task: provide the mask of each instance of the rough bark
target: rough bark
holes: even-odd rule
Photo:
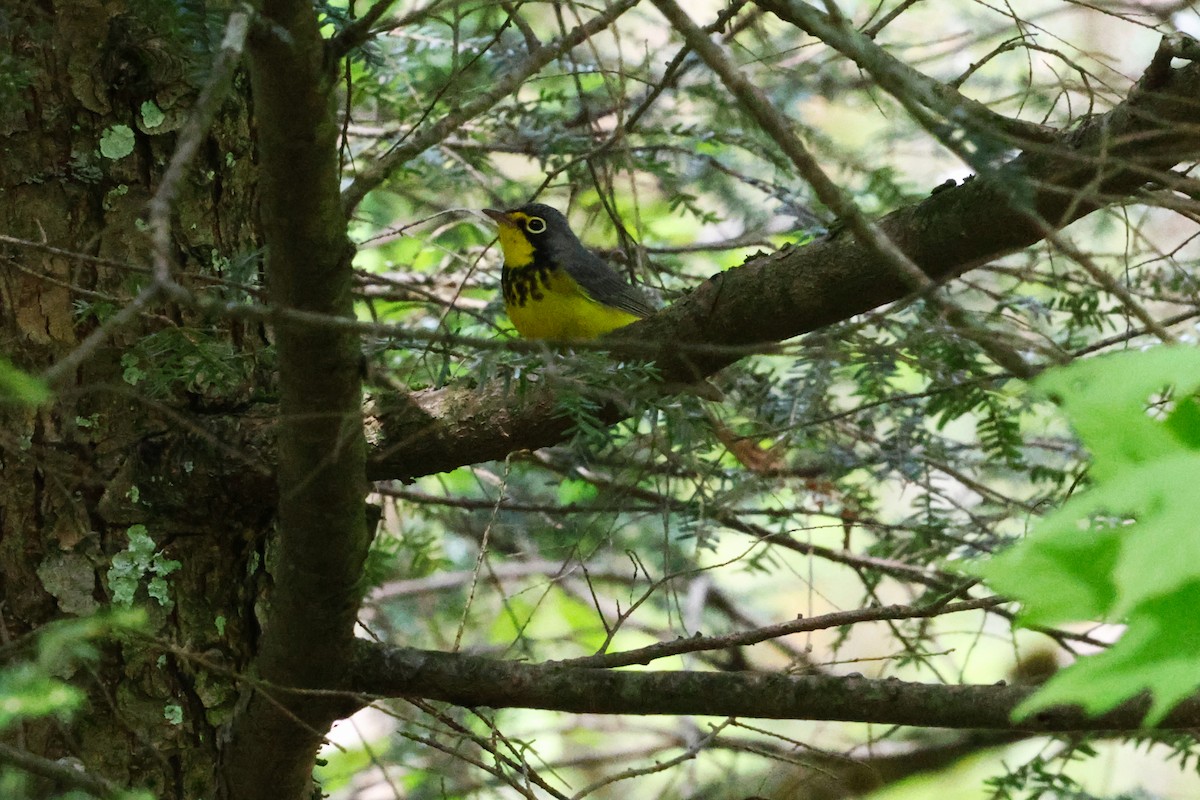
[[[362,594],[361,578],[369,541],[365,517],[365,446],[361,417],[360,344],[354,332],[284,321],[275,326],[280,384],[278,447],[279,522],[278,553],[271,568],[274,584],[254,673],[277,689],[257,688],[234,723],[222,766],[226,795],[237,800],[277,800],[305,795],[317,751],[330,724],[354,708],[340,699],[288,691],[331,688],[341,681],[349,663],[355,618]],[[352,317],[352,254],[338,190],[339,168],[333,85],[335,61],[327,58],[316,15],[309,0],[265,0],[262,23],[251,40],[250,59],[262,165],[261,208],[270,299],[278,309]]]
[[[163,302],[117,333],[60,386],[54,404],[39,410],[0,405],[0,632],[6,642],[58,619],[89,614],[111,603],[111,558],[129,546],[128,528],[143,524],[159,552],[183,565],[168,577],[171,606],[150,599],[141,585],[134,603],[149,611],[148,633],[164,644],[133,639],[104,648],[98,665],[77,669],[70,679],[88,693],[88,705],[70,726],[52,720],[30,721],[2,735],[6,742],[43,759],[77,759],[91,773],[121,786],[147,787],[163,800],[211,796],[218,727],[232,714],[237,686],[222,673],[199,668],[183,651],[237,670],[247,663],[257,633],[253,610],[260,578],[246,565],[260,560],[271,517],[271,492],[243,493],[243,476],[269,473],[274,458],[245,443],[244,431],[272,381],[256,360],[264,342],[256,327],[196,318]],[[40,373],[68,353],[147,278],[150,245],[140,222],[200,86],[209,59],[210,31],[180,5],[73,0],[59,3],[4,3],[0,40],[8,91],[0,105],[0,233],[36,244],[0,244],[0,351],[29,372]],[[181,283],[198,292],[211,291],[241,263],[254,265],[255,167],[244,80],[218,114],[194,168],[179,187],[171,254]],[[186,360],[210,344],[237,366],[228,375],[199,376]],[[177,379],[159,377],[152,388],[121,362],[122,356],[177,372]],[[52,780],[33,790],[50,792]]]
[[[345,691],[380,696],[409,696],[447,701],[464,707],[535,708],[579,713],[644,715],[677,714],[773,719],[835,720],[937,728],[1031,732],[1137,731],[1150,705],[1148,697],[1131,701],[1106,714],[1089,718],[1080,708],[1052,707],[1014,723],[1011,712],[1037,688],[1018,685],[944,685],[837,675],[794,675],[756,672],[634,671],[571,667],[552,663],[536,664],[407,648],[388,648],[359,641],[356,670]],[[1193,729],[1200,725],[1200,696],[1180,703],[1159,726],[1163,730]]]

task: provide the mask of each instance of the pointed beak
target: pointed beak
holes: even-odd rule
[[[497,209],[485,208],[482,212],[495,221],[498,225],[506,227],[517,227],[516,221],[506,213]]]

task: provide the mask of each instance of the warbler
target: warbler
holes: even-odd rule
[[[579,241],[562,213],[545,204],[533,203],[506,211],[483,209],[484,213],[499,224],[499,241],[504,255],[501,282],[506,312],[520,336],[533,339],[593,339],[654,313],[654,308],[644,293],[624,280],[621,276]],[[716,436],[748,469],[765,474],[780,467],[780,456],[759,446],[752,438],[738,436],[710,411],[705,412]],[[722,400],[721,390],[703,380],[682,385],[681,390],[710,401]]]
[[[599,257],[585,247],[571,230],[564,215],[547,204],[533,203],[506,211],[484,208],[484,213],[498,223],[500,244],[504,256],[501,283],[506,312],[520,336],[533,339],[593,339],[654,313],[654,308],[644,293],[628,283]]]

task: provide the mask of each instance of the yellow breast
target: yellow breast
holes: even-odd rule
[[[534,339],[594,339],[603,334],[636,321],[639,317],[619,309],[606,306],[589,297],[579,284],[562,270],[545,268],[534,263],[524,267],[512,269],[505,267],[502,276],[502,286],[507,314],[521,336]]]

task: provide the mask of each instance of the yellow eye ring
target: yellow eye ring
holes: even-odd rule
[[[532,234],[539,234],[544,232],[547,226],[545,220],[539,217],[530,217],[525,222],[525,227],[526,231]]]

